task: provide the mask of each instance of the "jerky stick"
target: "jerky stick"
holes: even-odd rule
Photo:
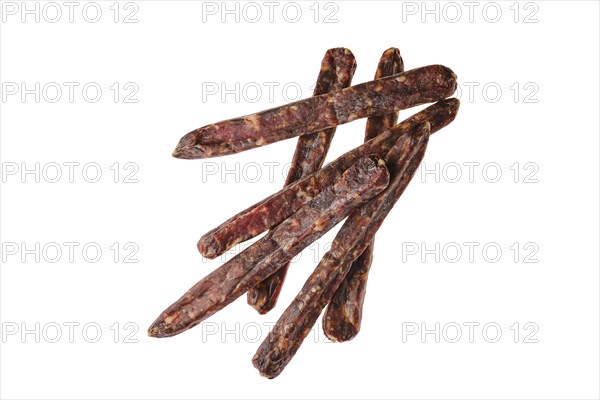
[[[388,48],[381,56],[374,78],[375,80],[401,73],[404,71],[404,64],[399,49],[395,48]],[[397,111],[385,115],[369,117],[366,123],[365,138],[365,142],[373,138],[384,131],[393,127],[397,123],[398,115]]]
[[[448,68],[441,65],[431,65],[404,72],[399,74],[306,99],[243,117],[224,121],[199,128],[185,135],[180,141],[172,155],[177,158],[192,159],[215,157],[236,153],[293,137],[346,123],[361,118],[386,114],[410,107],[443,99],[452,95],[456,88],[456,75]]]
[[[381,192],[389,184],[389,174],[383,160],[374,156],[368,156],[360,159],[343,173],[336,183],[325,189],[293,215],[247,249],[202,279],[177,301],[163,312],[148,330],[149,336],[162,337],[173,336],[193,327],[230,303],[285,264],[312,242],[316,240],[348,215],[356,206]]]
[[[348,341],[354,338],[358,333],[360,329],[362,317],[362,309],[366,292],[366,287],[369,270],[372,263],[374,243],[372,241],[362,254],[352,263],[348,272],[328,305],[322,318],[323,330],[325,334],[330,340],[340,342]]]
[[[350,340],[359,332],[362,316],[362,311],[368,275],[373,258],[374,241],[372,241],[362,254],[354,262],[349,271],[326,310],[323,319],[323,329],[326,336],[332,340],[340,342]],[[375,75],[375,80],[402,72],[404,67],[400,52],[397,48],[391,48],[382,53]],[[395,112],[387,115],[368,118],[366,125],[365,142],[395,125],[399,114]]]
[[[264,377],[273,378],[279,375],[294,355],[316,321],[322,310],[332,297],[354,261],[366,248],[397,199],[403,192],[422,159],[427,143],[429,126],[426,122],[419,134],[400,138],[386,158],[392,178],[387,189],[370,201],[352,212],[336,236],[331,249],[323,258],[293,302],[284,312],[267,337],[262,343],[253,358],[253,364]]]
[[[324,188],[332,184],[340,175],[347,168],[359,158],[372,153],[383,158],[400,136],[416,132],[421,124],[427,121],[431,124],[431,133],[438,131],[453,121],[459,108],[460,101],[453,98],[440,101],[415,114],[391,129],[382,133],[371,140],[341,156],[316,172],[292,184],[241,212],[205,234],[198,243],[198,248],[202,255],[208,258],[215,258],[237,244],[252,238],[282,222],[315,196]]]
[[[300,135],[284,187],[320,169],[328,151],[336,128],[329,128],[321,131],[301,136]],[[313,97],[332,91],[350,86],[356,66],[356,61],[350,50],[343,48],[329,49],[322,62]],[[288,263],[270,276],[249,290],[247,294],[247,302],[261,314],[267,313],[275,306],[290,264]]]

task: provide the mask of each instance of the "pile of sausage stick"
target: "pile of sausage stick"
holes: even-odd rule
[[[198,128],[182,137],[173,154],[180,159],[200,159],[233,154],[293,137],[299,138],[284,188],[239,213],[204,235],[198,243],[199,253],[208,258],[215,258],[237,244],[251,239],[264,232],[268,233],[198,282],[158,317],[148,330],[150,337],[167,337],[176,335],[195,326],[246,293],[249,304],[263,315],[276,305],[291,260],[304,249],[345,219],[332,244],[300,291],[261,344],[252,360],[261,375],[271,378],[278,376],[293,357],[323,311],[322,326],[328,338],[340,342],[354,339],[360,329],[367,279],[373,258],[373,239],[383,221],[406,188],[423,159],[430,135],[452,122],[458,112],[459,100],[450,97],[456,90],[456,76],[448,67],[433,65],[405,71],[399,49],[389,48],[382,55],[373,81],[350,86],[356,65],[353,54],[346,48],[334,48],[326,52],[312,97],[268,110]],[[367,118],[365,142],[324,166],[324,161],[337,126],[360,118]],[[429,103],[433,104],[397,124],[399,110]]]

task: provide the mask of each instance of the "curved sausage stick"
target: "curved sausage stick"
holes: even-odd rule
[[[185,135],[180,141],[172,155],[177,158],[194,159],[214,157],[237,153],[293,137],[306,134],[350,122],[356,119],[386,114],[411,107],[444,99],[452,95],[456,89],[456,75],[447,67],[440,65],[430,65],[401,73],[299,101],[243,117],[224,121],[199,128]]]

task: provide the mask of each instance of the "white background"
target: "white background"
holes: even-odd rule
[[[54,24],[56,7],[38,3],[39,16],[22,14],[22,3],[2,2],[1,51],[2,266],[1,271],[1,397],[6,398],[524,398],[599,398],[598,141],[599,3],[593,2],[476,3],[364,2],[297,3],[302,13],[295,24],[295,6],[276,5],[270,23],[268,5],[238,3],[238,15],[222,15],[222,3],[140,1],[118,4],[97,2],[103,13],[95,24],[95,6],[80,1],[69,23],[68,7],[59,1],[62,18]],[[293,263],[277,308],[261,317],[240,299],[196,328],[177,337],[159,340],[146,337],[146,329],[161,311],[222,260],[203,261],[194,246],[201,235],[241,209],[279,189],[295,145],[294,139],[237,155],[202,161],[177,160],[170,155],[180,137],[193,128],[282,104],[294,97],[309,97],[325,50],[339,46],[351,48],[358,62],[354,83],[371,80],[381,53],[390,46],[400,47],[407,69],[439,62],[455,70],[462,86],[460,114],[453,124],[431,138],[425,164],[380,230],[366,298],[362,331],[354,341],[342,344],[327,343],[318,325],[281,376],[272,381],[260,377],[249,361],[263,337],[300,288],[335,233],[331,232]],[[328,161],[362,142],[363,120],[339,128]],[[93,87],[83,98],[82,87],[90,82],[103,90],[95,104]],[[21,88],[34,89],[39,82],[39,103],[33,93],[21,98]],[[71,261],[65,242],[78,242]],[[77,163],[71,183],[66,162]],[[103,250],[99,261],[91,263],[96,246]],[[91,183],[96,167],[103,173],[98,183]],[[72,103],[65,82],[75,82]],[[221,99],[220,84],[234,91]],[[56,85],[62,88],[62,97],[54,103]],[[436,330],[440,333],[421,336],[421,329]],[[477,242],[470,260],[468,242]],[[36,169],[40,172],[22,175],[23,168]],[[57,245],[63,256],[54,263]],[[63,176],[55,181],[57,163]],[[257,6],[263,16],[254,23]],[[469,322],[475,329],[470,341]],[[401,112],[403,119],[415,109]]]

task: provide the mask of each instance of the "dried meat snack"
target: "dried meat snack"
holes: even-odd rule
[[[383,221],[408,184],[421,161],[425,151],[429,135],[430,125],[426,122],[416,134],[399,138],[386,157],[386,161],[392,178],[388,187],[374,198],[351,213],[336,236],[332,245],[295,299],[285,311],[260,346],[252,360],[254,365],[262,375],[271,378],[278,376],[293,357],[324,308],[330,301],[338,287],[345,277],[353,261],[361,254],[371,241]]]
[[[366,289],[368,275],[373,259],[374,240],[354,262],[330,303],[327,307],[323,319],[323,329],[325,334],[329,339],[340,342],[350,340],[355,337],[359,330],[362,318],[362,311]],[[391,48],[382,53],[375,75],[375,80],[402,72],[404,67],[400,52],[397,48]],[[369,140],[395,125],[399,114],[395,112],[381,116],[369,117],[366,124],[365,141]]]
[[[277,225],[294,213],[304,204],[316,196],[323,188],[328,186],[339,177],[341,173],[359,158],[371,154],[377,155],[383,158],[401,135],[414,133],[426,120],[431,126],[431,133],[436,132],[451,123],[456,116],[460,103],[458,99],[451,98],[440,101],[426,108],[360,146],[346,153],[312,174],[290,185],[239,213],[202,236],[198,243],[198,248],[202,255],[208,258],[215,258],[237,244],[252,238]]]
[[[388,48],[382,55],[378,64],[374,78],[375,80],[398,74],[404,71],[404,64],[399,49],[395,48]],[[397,122],[398,116],[398,112],[396,111],[388,114],[369,117],[366,122],[365,135],[365,142],[373,138],[384,131],[393,127]]]
[[[430,65],[310,98],[242,117],[220,122],[199,128],[185,135],[180,141],[173,154],[174,158],[197,159],[221,156],[236,153],[297,136],[347,123],[360,118],[387,114],[403,109],[443,99],[452,95],[456,88],[456,75],[447,67],[440,65]]]
[[[284,187],[320,169],[324,161],[336,129],[335,127],[304,135],[299,136],[295,151]],[[313,95],[316,96],[350,86],[356,67],[356,61],[350,50],[343,48],[335,48],[327,51],[322,63]],[[268,312],[275,306],[290,264],[288,263],[247,292],[247,302],[261,314]]]
[[[165,310],[149,328],[148,335],[156,337],[166,337],[175,335],[193,327],[230,303],[285,264],[306,247],[324,234],[344,218],[358,205],[376,195],[386,188],[389,182],[389,174],[384,161],[376,156],[362,157],[344,172],[334,184],[324,189],[313,199],[251,246],[202,279],[177,301]]]

